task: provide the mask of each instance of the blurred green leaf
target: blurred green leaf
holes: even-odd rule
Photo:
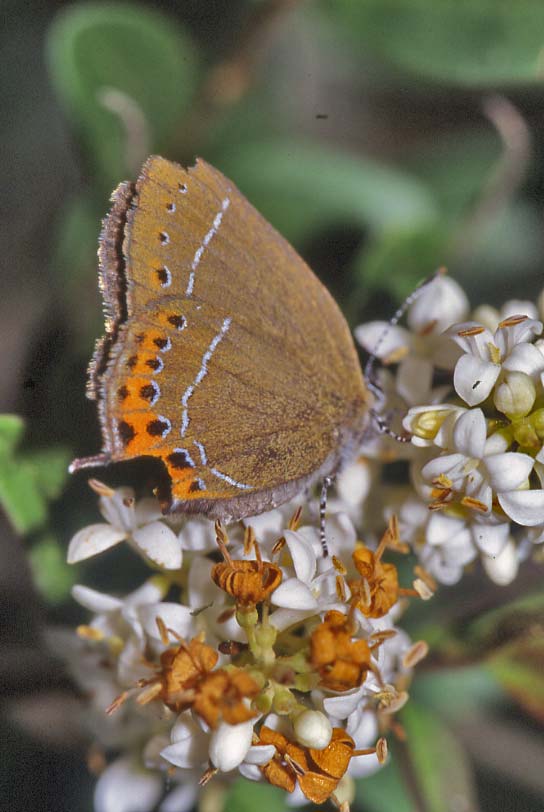
[[[378,231],[395,226],[418,226],[433,219],[436,212],[435,204],[429,192],[421,182],[399,170],[381,165],[370,160],[325,148],[316,144],[282,140],[248,144],[219,158],[220,169],[233,179],[255,207],[289,240],[299,243],[321,227],[347,223]]]
[[[401,773],[398,760],[393,753],[387,765],[370,776],[366,776],[356,781],[356,796],[354,806],[355,810],[360,810],[366,812],[420,812],[412,799]]]
[[[61,492],[67,477],[70,455],[66,449],[55,447],[34,452],[26,458],[26,462],[30,469],[33,477],[42,494],[49,500],[57,498]]]
[[[8,459],[0,467],[0,502],[16,531],[22,535],[43,525],[47,518],[47,508],[45,500],[32,476],[32,472],[27,464],[19,460]]]
[[[59,604],[69,597],[71,587],[75,584],[76,572],[66,562],[66,554],[56,539],[50,536],[46,536],[33,545],[29,553],[29,559],[34,581],[39,591],[50,604]]]
[[[544,723],[544,629],[541,625],[537,633],[528,633],[524,639],[505,647],[487,661],[487,666],[492,674],[503,688],[531,715],[535,717],[539,722]]]
[[[450,221],[456,221],[461,217],[466,216],[468,211],[480,198],[485,184],[498,165],[503,149],[499,136],[491,130],[490,124],[488,132],[472,131],[450,135],[446,132],[439,140],[427,145],[424,151],[418,151],[415,157],[409,163],[409,168],[430,188],[438,203],[442,216]]]
[[[366,47],[396,67],[430,79],[467,86],[491,86],[541,82],[543,77],[542,55],[544,22],[544,5],[538,0],[519,0],[515,3],[504,0],[364,0],[341,0],[335,6],[335,12],[352,33],[359,48]]]
[[[261,810],[268,812],[286,812],[289,808],[286,803],[286,793],[277,787],[240,778],[236,780],[229,792],[222,808],[224,812],[255,812]]]
[[[12,453],[17,444],[20,440],[24,431],[24,421],[18,415],[8,414],[2,414],[0,417],[0,458],[8,455]]]
[[[436,223],[432,226],[412,229],[402,228],[388,230],[378,236],[362,249],[352,264],[352,272],[356,287],[367,295],[373,291],[386,290],[396,299],[401,301],[412,291],[419,282],[447,261],[448,232]]]
[[[504,695],[497,682],[485,665],[480,664],[475,666],[444,667],[426,672],[422,670],[414,681],[411,690],[411,697],[417,702],[424,703],[427,709],[431,709],[449,718],[454,718],[458,720],[462,716],[467,716],[473,713],[480,713],[488,707],[504,699]],[[448,696],[448,702],[444,703],[444,696]]]
[[[407,783],[413,789],[414,795],[421,803],[416,806],[419,812],[453,812],[460,808],[469,812],[477,812],[478,807],[473,780],[464,747],[460,744],[451,731],[438,717],[434,712],[430,712],[411,700],[402,711],[400,719],[407,736],[406,746],[403,750],[406,756],[406,772],[409,777]]]
[[[101,219],[106,212],[99,209],[89,197],[81,195],[68,200],[60,212],[58,232],[54,252],[51,263],[52,270],[59,280],[62,286],[75,287],[79,292],[83,274],[89,272],[89,264],[94,269],[96,265],[96,251]]]
[[[468,625],[464,625],[463,632],[464,637],[476,648],[480,649],[492,646],[494,641],[504,644],[523,634],[535,624],[544,624],[544,593],[540,591],[525,595],[515,600],[508,602],[480,615]]]
[[[0,421],[0,502],[12,524],[19,533],[24,534],[43,526],[47,518],[47,501],[58,496],[67,476],[67,468],[70,457],[66,450],[59,448],[47,449],[29,454],[19,455],[16,450],[16,445],[22,434],[24,427],[23,421],[15,415],[2,415]]]
[[[62,10],[49,31],[47,54],[52,81],[60,98],[73,120],[103,191],[108,190],[123,177],[132,176],[149,153],[160,149],[187,109],[195,89],[196,73],[195,52],[188,36],[173,19],[149,7],[119,3],[90,3],[72,6]]]

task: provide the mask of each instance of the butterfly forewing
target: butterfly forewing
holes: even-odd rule
[[[148,454],[163,459],[172,480],[172,508],[239,517],[286,499],[315,474],[330,473],[338,464],[346,447],[361,435],[367,409],[367,396],[353,343],[345,321],[330,295],[286,241],[265,221],[228,180],[202,160],[187,171],[160,158],[151,158],[145,165],[127,209],[123,243],[126,321],[118,325],[101,380],[101,411],[106,450],[114,461]]]

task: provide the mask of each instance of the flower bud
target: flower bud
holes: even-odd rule
[[[512,371],[507,374],[502,382],[496,386],[494,397],[494,402],[497,409],[504,414],[511,418],[518,418],[527,415],[531,410],[535,401],[536,393],[535,386],[530,376],[525,373],[517,371]]]
[[[332,726],[329,720],[322,712],[313,710],[305,710],[297,716],[293,725],[295,734],[298,741],[301,745],[314,749],[321,750],[328,746],[331,740],[332,734]]]
[[[212,764],[222,772],[227,772],[236,768],[242,763],[252,742],[254,719],[236,725],[232,725],[222,722],[212,734],[209,746],[209,754]]]
[[[482,556],[482,561],[484,568],[491,580],[500,586],[505,586],[511,583],[516,576],[519,566],[519,560],[516,546],[511,539],[497,557]]]

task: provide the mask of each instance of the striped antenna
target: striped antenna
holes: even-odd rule
[[[405,299],[390,319],[380,335],[366,363],[364,370],[364,377],[368,388],[378,400],[382,400],[383,392],[375,378],[375,369],[378,359],[378,352],[382,344],[392,327],[397,325],[408,309],[419,297],[424,290],[440,276],[446,274],[446,269],[442,267],[421,282],[417,286]],[[375,424],[379,432],[387,435],[399,442],[405,443],[410,441],[410,436],[398,434],[391,429],[388,422],[373,409],[371,413]]]

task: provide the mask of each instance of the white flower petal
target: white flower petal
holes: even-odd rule
[[[123,606],[123,601],[112,596],[97,591],[83,585],[78,584],[72,587],[71,594],[74,599],[81,605],[87,609],[95,613],[106,613],[118,610]]]
[[[470,458],[480,459],[484,453],[485,444],[487,431],[485,418],[482,409],[474,409],[468,410],[461,415],[456,422],[453,431],[453,440],[454,448],[459,452]]]
[[[145,665],[144,655],[145,641],[139,636],[133,633],[125,642],[122,650],[117,659],[117,680],[121,686],[132,688],[139,680],[148,678],[152,675],[152,671]]]
[[[213,523],[207,520],[191,519],[185,523],[178,536],[182,548],[195,551],[209,551],[217,549]]]
[[[156,603],[160,601],[165,595],[168,590],[169,586],[168,580],[160,575],[154,575],[146,580],[143,584],[127,596],[124,602],[126,607],[136,607],[147,604]]]
[[[135,526],[141,526],[164,517],[157,498],[151,497],[147,498],[144,498],[136,502],[134,510],[135,512]]]
[[[540,489],[533,489],[531,490],[521,490],[498,494],[498,501],[505,513],[514,521],[521,525],[533,527],[544,523],[544,490]]]
[[[459,533],[468,532],[466,526],[465,520],[452,517],[440,512],[435,512],[430,515],[428,520],[426,532],[426,539],[429,544],[437,546],[448,543],[452,538],[457,537]]]
[[[316,570],[316,557],[310,543],[300,534],[289,530],[285,530],[284,537],[290,552],[297,578],[307,584],[311,582]]]
[[[306,584],[296,578],[291,578],[282,582],[273,593],[271,597],[272,602],[277,606],[290,609],[303,610],[316,610],[318,607],[318,602]]]
[[[345,466],[338,475],[336,481],[336,491],[340,500],[347,502],[350,506],[356,506],[363,502],[370,490],[372,479],[370,465],[366,463],[356,461]]]
[[[199,793],[199,788],[196,780],[178,786],[169,793],[159,807],[159,812],[188,812],[195,807]]]
[[[459,323],[453,325],[443,332],[450,337],[464,352],[478,357],[487,361],[489,358],[489,344],[494,343],[494,335],[486,328],[473,335],[465,335],[468,332],[481,329],[482,325],[474,321],[468,321]]]
[[[478,547],[486,556],[495,557],[500,554],[508,542],[510,531],[510,526],[507,522],[497,525],[486,524],[482,522],[472,523],[472,535],[475,543]]]
[[[492,390],[500,371],[500,366],[470,354],[466,353],[457,362],[454,372],[454,386],[457,393],[469,406],[474,406],[484,401]]]
[[[416,405],[424,403],[429,399],[433,375],[433,366],[430,361],[412,356],[401,361],[397,373],[397,390],[400,396],[405,400],[408,405]]]
[[[485,506],[487,513],[491,512],[493,492],[488,480],[483,475],[480,470],[474,470],[467,476],[465,491],[466,495],[480,502]]]
[[[537,347],[531,344],[525,343],[515,345],[510,353],[503,363],[503,368],[512,371],[519,371],[525,373],[535,379],[544,370],[544,357]]]
[[[182,561],[182,549],[176,534],[162,522],[156,521],[135,530],[132,534],[132,539],[139,549],[145,556],[163,569],[171,570],[180,569]]]
[[[495,557],[484,556],[482,559],[483,566],[489,577],[497,584],[501,586],[505,586],[512,582],[516,576],[519,566],[519,561],[516,546],[514,542],[510,540],[499,555]]]
[[[383,766],[378,760],[377,756],[374,754],[367,754],[369,755],[356,756],[351,759],[349,767],[349,775],[355,778],[363,778],[371,775],[377,772]]]
[[[446,274],[436,277],[434,281],[421,291],[407,312],[407,323],[412,331],[420,333],[428,327],[431,321],[434,327],[433,333],[441,332],[453,323],[458,322],[465,318],[469,310],[468,298],[458,283]]]
[[[508,453],[493,454],[485,458],[484,465],[488,475],[490,484],[494,491],[501,492],[515,490],[526,481],[533,467],[534,462],[533,458],[525,454],[516,452],[506,452]]]
[[[424,465],[421,471],[421,476],[428,481],[432,481],[442,474],[444,474],[454,480],[464,476],[464,466],[466,462],[466,456],[458,453],[441,456],[433,459]]]
[[[378,723],[376,715],[372,710],[360,710],[360,709],[349,715],[346,727],[346,731],[354,740],[356,748],[364,748],[372,745],[375,741],[378,735]]]
[[[249,748],[244,760],[246,764],[261,765],[267,764],[274,756],[276,749],[274,745],[254,745]]]
[[[514,314],[522,314],[527,316],[533,320],[538,320],[539,315],[537,306],[533,302],[526,300],[521,300],[513,299],[507,301],[501,308],[499,320],[503,320]]]
[[[282,535],[286,523],[283,514],[280,510],[276,509],[256,516],[244,519],[244,525],[252,527],[258,540],[266,546],[269,542],[274,543],[278,537]]]
[[[101,496],[99,499],[99,509],[106,521],[111,524],[116,528],[120,530],[130,531],[135,525],[135,504],[134,489],[127,487],[122,487],[115,490],[112,496]]]
[[[157,624],[157,618],[160,618],[168,629],[171,629],[183,638],[189,637],[196,631],[195,626],[195,620],[191,613],[189,607],[171,602],[162,602],[148,605],[139,609],[138,615],[144,630],[147,635],[158,640],[160,639],[160,633]]]
[[[222,772],[228,772],[239,766],[245,758],[251,745],[255,720],[251,719],[246,722],[235,725],[230,725],[223,722],[212,733],[209,744],[209,753],[210,759],[214,766]]]
[[[326,697],[323,702],[323,707],[328,714],[340,720],[347,719],[357,708],[361,704],[364,688],[361,687],[342,694]]]
[[[486,439],[484,450],[484,456],[501,453],[505,452],[509,446],[511,441],[507,436],[500,431],[496,431]]]
[[[314,606],[312,609],[306,610],[299,610],[287,608],[280,608],[273,612],[270,617],[270,622],[279,632],[283,631],[293,625],[313,616],[316,612],[316,608]]]
[[[535,319],[528,318],[510,326],[500,327],[496,330],[495,335],[494,342],[500,350],[503,357],[510,353],[516,345],[525,342],[529,342],[542,332],[542,323]],[[511,313],[506,318],[511,318],[515,319],[523,314]]]
[[[96,786],[94,796],[94,806],[95,812],[149,812],[158,802],[163,790],[163,782],[159,773],[139,769],[129,758],[122,758],[113,762],[101,773]]]
[[[173,743],[161,751],[161,756],[168,761],[178,767],[187,769],[198,768],[207,763],[209,737],[196,723],[189,712],[184,712],[179,718],[171,732],[171,736]]]
[[[89,558],[102,552],[121,542],[126,538],[126,534],[124,530],[116,529],[109,524],[99,523],[85,527],[74,535],[71,540],[68,549],[67,560],[70,565]]]
[[[259,766],[245,762],[243,762],[238,768],[239,773],[245,778],[249,780],[257,782],[263,780],[263,775],[259,767]]]
[[[411,346],[413,339],[410,331],[397,325],[392,327],[388,322],[380,321],[375,321],[366,323],[355,328],[354,333],[357,342],[366,350],[370,353],[375,354],[378,358],[383,359],[402,350],[407,349]]]

